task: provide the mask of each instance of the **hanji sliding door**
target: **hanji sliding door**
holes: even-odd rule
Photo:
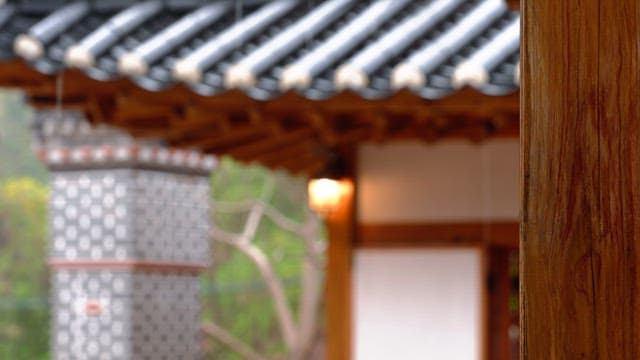
[[[450,360],[472,360],[481,359],[482,347],[483,306],[482,285],[483,271],[481,250],[470,247],[466,248],[382,249],[363,249],[357,251],[354,264],[353,285],[354,319],[354,360],[378,360],[392,359],[415,360],[431,359]]]

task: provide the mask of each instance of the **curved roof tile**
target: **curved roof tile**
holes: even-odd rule
[[[225,0],[214,3],[198,0],[156,0],[140,2],[129,0],[98,2],[86,0],[70,1],[23,0],[0,5],[0,61],[21,57],[39,71],[51,74],[70,66],[82,68],[92,79],[107,80],[127,76],[143,88],[158,91],[184,81],[198,94],[210,96],[238,87],[251,97],[265,101],[289,91],[295,91],[310,99],[327,99],[346,89],[370,100],[391,96],[400,88],[407,87],[418,96],[429,99],[444,98],[466,83],[488,95],[503,95],[517,90],[517,68],[519,61],[519,13],[508,9],[503,0],[299,0]]]

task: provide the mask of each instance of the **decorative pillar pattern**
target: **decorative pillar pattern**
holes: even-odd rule
[[[50,265],[52,269],[52,354],[54,359],[197,359],[199,355],[199,333],[200,315],[198,274],[209,262],[208,230],[210,225],[208,173],[216,166],[215,159],[195,152],[173,151],[157,146],[140,145],[121,134],[113,133],[109,135],[117,145],[91,138],[91,131],[80,134],[72,131],[61,140],[50,141],[46,136],[39,152],[50,168],[52,177],[50,215]],[[59,120],[61,126],[71,120]]]

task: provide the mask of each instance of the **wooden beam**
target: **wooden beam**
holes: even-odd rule
[[[48,81],[49,76],[43,74],[30,67],[22,61],[18,60],[14,60],[10,62],[4,63],[0,67],[0,85],[12,87],[15,86],[28,85],[46,82]]]
[[[385,141],[385,136],[389,128],[389,121],[388,117],[383,114],[375,113],[371,113],[364,115],[371,121],[372,127],[371,140],[379,143]]]
[[[310,149],[309,151],[302,153],[298,154],[290,159],[278,165],[295,174],[300,174],[311,167],[315,169],[323,165],[328,163],[328,157],[325,153],[319,152],[315,149]],[[307,174],[310,175],[315,175],[313,174]]]
[[[274,150],[275,149],[302,141],[306,141],[313,137],[313,131],[308,128],[303,128],[301,129],[293,130],[287,133],[266,139],[250,144],[235,147],[228,150],[227,153],[231,156],[239,160],[251,160],[263,154]]]
[[[229,132],[231,128],[231,124],[229,118],[229,114],[222,111],[216,111],[204,109],[189,105],[183,107],[184,120],[185,124],[206,124],[206,127],[201,129],[204,130],[213,131],[224,134]],[[201,137],[204,134],[200,133]],[[177,124],[176,124],[178,126],[182,126]]]
[[[103,124],[108,122],[112,118],[115,111],[115,101],[112,97],[108,97],[90,96],[87,101],[88,101],[87,108],[87,114],[91,117],[89,119],[95,123]]]
[[[439,246],[459,246],[482,245],[499,248],[510,249],[518,249],[519,225],[515,222],[494,222],[436,223],[368,224],[361,224],[358,229],[359,233],[356,246],[366,248],[383,248]]]
[[[208,118],[198,118],[194,119],[186,117],[188,118],[177,118],[170,122],[170,132],[164,138],[171,144],[175,146],[189,146],[189,143],[195,139],[201,138],[205,134],[211,135],[219,131],[218,125],[215,120]]]
[[[277,148],[256,157],[256,161],[268,167],[277,167],[293,158],[297,157],[301,154],[314,150],[315,151],[320,151],[320,145],[314,141],[302,141],[294,144],[287,145]]]
[[[161,91],[149,91],[133,84],[126,92],[127,97],[138,102],[147,102],[153,104],[163,104],[167,106],[179,107],[184,106],[193,106],[200,107],[199,104],[198,99],[202,98],[201,96],[196,94],[184,84],[179,83],[168,89]],[[219,107],[218,109],[211,109],[213,113],[220,111]]]
[[[435,114],[445,116],[477,113],[484,117],[502,111],[508,111],[519,112],[519,92],[515,92],[504,96],[487,96],[470,87],[466,87],[444,98],[436,100],[426,100],[418,97],[409,91],[401,91],[390,97],[379,101],[368,100],[351,93],[344,93],[323,101],[315,101],[299,97],[283,96],[264,104],[263,109],[270,113],[290,114],[292,113],[305,114],[315,110],[320,109],[330,115],[372,112],[415,114],[426,109]],[[223,98],[209,99],[214,103],[229,102]],[[236,106],[251,106],[240,102]]]
[[[309,178],[316,176],[321,173],[326,169],[329,164],[328,160],[322,157],[318,157],[313,161],[307,163],[295,169],[298,174],[307,176]]]
[[[511,8],[514,10],[520,10],[521,2],[520,0],[507,0],[507,2],[510,8]]]
[[[325,317],[326,324],[325,359],[330,360],[351,360],[352,348],[352,263],[353,250],[356,234],[356,193],[355,189],[357,182],[356,178],[343,179],[347,189],[338,208],[328,216],[326,220],[328,239],[328,244],[326,274]],[[350,169],[355,169],[355,166],[350,166]],[[348,154],[350,161],[353,157]]]
[[[215,132],[207,133],[206,136],[196,141],[191,141],[185,142],[191,147],[197,148],[207,152],[216,152],[223,151],[227,148],[237,146],[242,144],[251,143],[264,137],[274,133],[273,126],[265,125],[256,126],[252,125],[248,125],[238,128],[231,127],[226,134],[220,134],[214,135]]]
[[[640,359],[640,298],[640,163],[640,52],[638,38],[640,31],[640,3],[636,0],[532,0],[523,2],[522,93],[522,130],[521,163],[522,174],[521,319],[521,360],[552,359]]]
[[[161,104],[152,104],[144,102],[138,102],[124,96],[117,96],[115,102],[116,110],[114,114],[113,122],[135,122],[135,119],[154,118],[161,118],[176,117],[177,113],[175,108]]]
[[[488,307],[487,336],[485,337],[488,342],[486,359],[495,360],[510,360],[510,342],[509,337],[510,315],[510,309],[509,305],[511,284],[509,274],[509,257],[512,250],[504,248],[488,248],[488,299]]]
[[[370,138],[373,131],[371,127],[367,126],[365,127],[359,127],[353,128],[340,132],[336,135],[335,140],[327,145],[331,147],[337,147],[354,145],[358,143],[366,140]]]
[[[318,111],[309,111],[305,116],[306,121],[308,121],[311,127],[319,134],[319,138],[325,143],[327,144],[335,142],[335,134],[333,130],[327,125],[328,119],[325,115]]]

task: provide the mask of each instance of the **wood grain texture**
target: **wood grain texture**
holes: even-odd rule
[[[510,289],[509,266],[509,255],[511,251],[505,248],[488,248],[488,274],[489,278],[488,285],[488,306],[487,337],[488,343],[486,347],[488,352],[486,359],[495,360],[510,360],[509,343],[509,332],[510,320],[509,301]]]
[[[433,223],[359,224],[355,247],[359,249],[402,249],[476,247],[482,251],[488,278],[482,282],[487,285],[483,291],[482,301],[484,329],[481,340],[483,352],[483,359],[494,360],[509,360],[509,341],[508,330],[510,322],[509,301],[510,282],[508,267],[509,254],[518,249],[518,238],[519,224],[515,222],[467,222],[465,223]]]
[[[182,83],[158,93],[144,90],[125,78],[108,82],[93,80],[77,69],[64,71],[62,93],[58,95],[57,76],[50,76],[39,73],[20,60],[0,64],[0,86],[20,87],[25,92],[31,105],[37,108],[56,108],[59,99],[64,107],[84,112],[92,123],[107,123],[127,130],[135,137],[161,140],[174,147],[199,149],[208,153],[232,156],[241,161],[256,162],[269,167],[312,176],[328,160],[325,154],[335,147],[350,146],[369,141],[378,142],[417,140],[431,142],[441,139],[468,139],[477,142],[491,138],[518,137],[519,96],[517,92],[503,96],[487,96],[467,86],[442,99],[425,100],[406,90],[400,91],[388,98],[374,101],[346,92],[326,100],[310,100],[291,92],[266,102],[253,99],[236,90],[213,96],[199,96]],[[319,150],[314,156],[295,154],[294,159],[271,157],[270,162],[262,162],[261,155],[286,145],[278,145],[278,141],[301,131],[308,131],[305,141],[313,141]],[[276,147],[259,152],[266,140]]]
[[[523,2],[522,88],[521,109],[522,220],[521,229],[521,359],[640,359],[640,313],[638,263],[640,256],[640,223],[637,212],[640,207],[640,143],[638,48],[640,3],[636,0],[601,1],[597,0],[531,0]]]
[[[362,224],[358,225],[357,247],[366,248],[414,248],[438,246],[483,246],[510,249],[518,249],[518,234],[519,226],[517,222],[468,222],[464,223],[406,223]]]
[[[507,0],[507,5],[508,3],[509,7],[515,10],[520,10],[521,2],[520,0]]]
[[[326,326],[325,331],[325,360],[349,360],[352,356],[352,268],[353,248],[356,236],[356,192],[357,180],[353,171],[355,158],[353,148],[343,152],[348,163],[348,177],[340,181],[346,182],[347,188],[337,209],[331,212],[326,220],[328,242],[326,276],[325,311]]]

